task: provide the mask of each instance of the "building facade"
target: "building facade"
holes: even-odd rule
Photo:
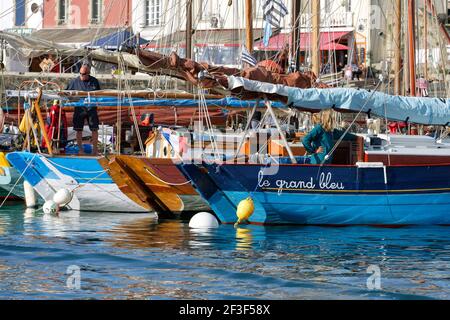
[[[42,28],[43,14],[43,0],[25,1],[27,0],[2,0],[0,3],[0,10],[1,14],[0,19],[0,27],[2,31],[5,31],[25,35],[29,35],[35,31]],[[4,45],[2,48],[2,60],[6,71],[15,72],[26,72],[29,68],[29,59],[21,55],[12,47]]]
[[[34,31],[42,28],[43,16],[43,0],[36,0],[32,1],[22,0],[2,0],[0,3],[0,10],[1,14],[0,21],[0,26],[1,30],[23,34],[30,34]]]
[[[193,5],[194,57],[212,63],[231,65],[240,64],[239,60],[241,47],[245,42],[245,1],[203,0],[193,0]],[[326,48],[333,47],[337,52],[337,57],[342,63],[346,63],[354,57],[360,64],[370,62],[367,52],[370,51],[370,0],[323,0],[321,4],[321,26],[324,63],[331,56]],[[145,38],[155,42],[152,48],[165,53],[171,49],[175,49],[180,55],[184,55],[184,35],[186,23],[186,0],[133,0],[132,19],[133,29],[141,34]],[[292,30],[291,15],[292,0],[284,1],[290,13],[281,20],[280,29],[280,36],[274,36],[269,47],[262,47],[261,42],[264,27],[263,14],[263,5],[266,0],[253,0],[253,23],[255,43],[254,50],[258,51],[259,58],[269,57],[282,49],[285,44],[289,43],[289,34]],[[300,45],[304,62],[307,63],[308,47],[310,50],[310,38],[307,34],[311,32],[311,17],[310,8],[307,1],[302,1],[303,5],[299,19],[300,23],[302,36]],[[330,45],[331,41],[340,45]]]
[[[39,37],[75,47],[81,47],[121,29],[127,29],[150,41],[149,49],[169,54],[173,49],[181,55],[185,56],[186,0],[15,0],[1,0],[0,11],[10,13],[1,15],[1,28],[16,32],[27,33],[39,30],[33,34]],[[394,14],[393,1],[377,0],[321,0],[321,25],[320,44],[322,63],[345,64],[381,65],[383,61],[391,59],[393,55],[392,43],[393,39],[392,31],[395,19]],[[240,56],[242,47],[245,42],[245,0],[192,0],[193,24],[193,44],[194,58],[216,64],[235,66],[240,65]],[[253,0],[254,49],[259,60],[269,58],[289,43],[292,26],[291,9],[293,0],[283,0],[290,12],[281,21],[279,33],[275,33],[266,47],[262,45],[264,23],[262,6],[265,0]],[[301,1],[302,5],[299,18],[301,37],[296,49],[300,52],[302,65],[308,66],[311,53],[311,14],[310,1]],[[433,0],[438,15],[442,15],[448,12],[449,0]],[[418,1],[418,9],[420,12],[422,1]]]
[[[54,28],[74,28],[78,29],[85,28],[99,28],[126,27],[130,26],[131,14],[131,0],[46,0],[44,6],[44,16],[43,27],[47,29]]]
[[[34,35],[49,40],[76,47],[82,47],[94,40],[111,34],[120,30],[126,29],[131,27],[131,0],[45,0],[43,8],[44,12],[43,19],[43,29]]]

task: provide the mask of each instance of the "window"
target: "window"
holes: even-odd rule
[[[91,0],[91,23],[93,24],[97,24],[101,22],[102,20],[102,0]]]
[[[58,24],[63,24],[67,23],[68,17],[68,1],[70,0],[59,0],[58,9]]]
[[[448,11],[447,20],[447,24],[450,28],[450,8],[446,11]]]
[[[15,5],[15,26],[25,26],[25,0],[16,0]]]
[[[146,25],[149,26],[159,26],[161,23],[161,4],[162,0],[146,0]]]

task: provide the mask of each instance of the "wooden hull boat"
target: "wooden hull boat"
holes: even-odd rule
[[[12,152],[7,157],[11,163],[34,188],[39,195],[45,200],[51,200],[57,191],[64,188],[73,191],[73,198],[68,207],[73,210],[103,212],[128,212],[133,213],[152,212],[156,211],[161,218],[175,218],[182,214],[194,213],[210,209],[207,205],[170,159],[153,159],[131,156],[113,156],[109,158],[57,156],[50,157],[26,152]]]
[[[209,204],[222,223],[236,223],[236,211],[239,203],[250,196],[254,202],[254,212],[248,222],[258,224],[370,225],[450,225],[450,149],[447,143],[439,143],[428,137],[394,137],[394,141],[371,133],[357,140],[354,158],[348,152],[346,157],[338,159],[336,152],[332,164],[313,165],[299,162],[291,155],[292,165],[274,161],[262,164],[254,163],[187,163],[178,165]],[[332,107],[336,110],[362,112],[392,120],[408,119],[412,123],[431,125],[448,125],[450,100],[446,99],[391,96],[382,93],[347,89],[302,90],[297,88],[278,86],[229,76],[231,90],[245,89],[261,95],[269,94],[287,98],[291,106],[306,110],[324,110]],[[268,110],[272,112],[270,102],[266,102]],[[416,163],[417,159],[423,159],[426,163]]]
[[[148,209],[153,208],[161,218],[173,218],[179,215],[185,216],[201,211],[210,210],[207,204],[195,190],[191,184],[177,168],[172,159],[160,159],[156,158],[152,159],[134,156],[113,156],[106,164],[106,159],[102,159],[101,163],[110,170],[109,173],[119,189],[137,204]]]
[[[9,161],[23,176],[33,187],[38,194],[45,200],[51,200],[57,191],[63,189],[67,189],[73,193],[73,198],[67,207],[72,210],[83,211],[106,212],[119,212],[140,213],[149,212],[148,208],[140,206],[122,193],[109,174],[109,170],[103,168],[98,158],[91,157],[46,156],[24,152],[13,152],[6,155]]]

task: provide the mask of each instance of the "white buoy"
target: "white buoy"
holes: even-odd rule
[[[25,198],[26,206],[28,208],[36,208],[37,206],[37,200],[36,193],[33,187],[29,182],[25,181],[24,181],[23,185]]]
[[[52,200],[48,200],[44,203],[43,210],[45,214],[55,214],[59,211],[59,207],[57,203],[56,203]]]
[[[189,227],[192,228],[196,229],[205,228],[217,228],[219,227],[219,223],[215,216],[210,213],[206,212],[199,212],[192,217],[189,223]]]
[[[64,188],[57,191],[53,197],[53,201],[61,207],[63,207],[69,203],[72,199],[72,193],[67,189]]]

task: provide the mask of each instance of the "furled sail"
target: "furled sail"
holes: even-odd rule
[[[339,88],[317,89],[313,88],[309,89],[303,89],[250,80],[240,77],[228,76],[229,90],[243,89],[247,91],[262,94],[268,94],[273,99],[274,96],[282,100],[287,101],[287,105],[291,105],[298,108],[316,111],[329,108],[333,108],[338,111],[346,111],[370,113],[381,117],[385,117],[391,120],[402,121],[407,121],[420,124],[433,125],[450,125],[450,99],[446,98],[412,97],[396,96],[360,89]]]

